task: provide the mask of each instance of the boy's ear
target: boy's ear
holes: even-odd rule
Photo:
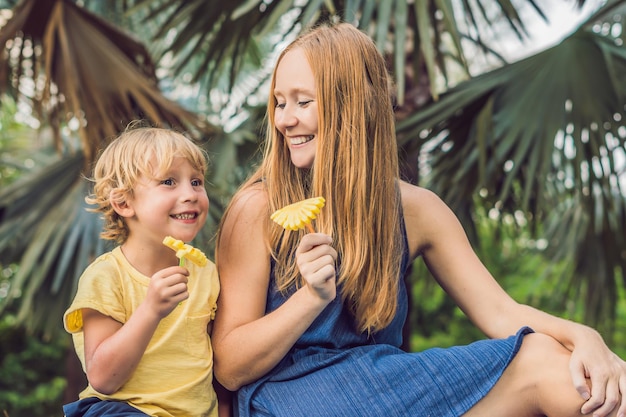
[[[128,203],[125,194],[116,189],[112,189],[110,193],[109,200],[112,207],[117,214],[122,217],[132,217],[134,214],[134,210]]]

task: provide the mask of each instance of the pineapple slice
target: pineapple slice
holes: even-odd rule
[[[170,236],[166,236],[163,241],[163,244],[167,246],[176,252],[176,256],[180,259],[180,265],[183,266],[183,259],[187,259],[199,266],[204,266],[207,264],[208,260],[204,253],[198,249],[181,241],[174,238]]]
[[[321,209],[325,204],[325,199],[322,197],[314,197],[291,204],[276,211],[272,214],[270,218],[285,229],[295,231],[307,227],[310,233],[314,233],[315,231],[311,224],[311,221],[316,218]]]

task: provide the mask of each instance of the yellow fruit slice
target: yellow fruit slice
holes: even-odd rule
[[[204,266],[207,264],[208,260],[204,253],[198,249],[181,241],[170,236],[166,236],[163,241],[163,244],[167,246],[176,252],[176,256],[181,260],[180,264],[183,265],[183,259],[187,259],[199,266]]]
[[[314,197],[291,204],[276,211],[272,214],[270,218],[285,229],[295,231],[307,227],[310,232],[315,232],[311,224],[311,221],[316,218],[321,209],[325,204],[325,199],[322,197]]]

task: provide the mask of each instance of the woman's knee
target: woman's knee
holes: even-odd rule
[[[580,415],[579,410],[583,403],[583,399],[576,390],[573,382],[569,367],[571,355],[570,351],[553,338],[547,335],[535,333],[525,337],[515,362],[516,377],[521,377],[525,384],[525,389],[530,390],[540,409],[547,415]]]
[[[582,401],[577,401],[572,397],[576,394],[568,371],[569,352],[554,339],[546,335],[533,333],[525,336],[519,351],[491,391],[465,415],[468,416],[500,415],[513,416],[536,416],[540,415],[569,416],[576,416]],[[567,393],[566,398],[559,397],[562,393]]]
[[[513,362],[514,368],[522,375],[526,375],[529,379],[528,383],[538,387],[547,384],[563,384],[568,383],[568,388],[573,386],[569,369],[570,352],[556,340],[548,335],[536,333],[525,336],[519,351]]]
[[[520,354],[525,360],[529,362],[529,366],[547,367],[549,368],[562,367],[564,363],[566,368],[570,358],[571,352],[552,337],[541,333],[532,333],[524,337],[520,350]]]

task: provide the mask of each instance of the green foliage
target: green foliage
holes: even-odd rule
[[[16,104],[12,99],[5,95],[0,97],[0,131],[0,185],[4,186],[12,182],[16,179],[32,166],[33,160],[24,156],[24,150],[32,146],[32,140],[31,135],[26,132],[33,132],[33,129],[16,120],[17,108]]]
[[[64,362],[64,355],[68,347],[68,338],[58,338],[51,340],[30,333],[22,326],[18,325],[14,309],[7,309],[0,317],[0,400],[0,412],[11,417],[36,417],[60,416],[63,395],[66,385]],[[39,154],[34,153],[32,136],[36,131],[19,119],[16,103],[7,96],[3,96],[0,100],[0,164],[0,187],[4,187],[14,182],[36,167],[40,166],[49,156],[47,150]],[[0,301],[5,297],[19,268],[17,264],[0,264]]]
[[[566,262],[556,264],[546,258],[544,241],[532,239],[530,230],[524,217],[500,216],[496,210],[486,211],[479,209],[485,205],[477,204],[476,223],[480,244],[476,245],[477,254],[503,288],[517,301],[528,304],[560,317],[584,323],[584,304],[575,300],[563,301],[562,293],[567,291],[562,277],[569,266]],[[432,347],[445,347],[469,343],[486,337],[476,328],[430,275],[422,262],[418,260],[414,266],[414,270],[410,278],[413,301],[412,314],[410,318],[411,328],[410,350],[419,351]],[[618,330],[626,327],[626,303],[620,303],[613,327],[606,327],[602,333],[609,346],[622,358],[626,358],[626,335]],[[620,287],[619,299],[624,299],[624,288]]]
[[[464,345],[476,340],[484,338],[483,334],[474,326],[453,301],[434,281],[423,264],[418,260],[414,266],[414,270],[410,280],[413,283],[411,287],[413,302],[411,309],[411,315],[408,319],[411,325],[410,351],[420,351],[434,347],[449,347],[455,345]]]
[[[66,380],[64,376],[64,355],[67,349],[67,338],[58,338],[54,340],[47,340],[27,333],[23,327],[14,326],[15,316],[8,314],[0,318],[0,367],[3,371],[0,375],[0,410],[10,417],[32,417],[61,416],[62,397],[66,386]]]
[[[615,325],[616,330],[614,331],[611,346],[615,352],[617,354],[622,358],[626,358],[626,332],[618,330],[626,328],[626,302],[618,303],[617,311],[616,326]],[[619,289],[618,299],[622,300],[626,299],[626,288],[623,284]]]

